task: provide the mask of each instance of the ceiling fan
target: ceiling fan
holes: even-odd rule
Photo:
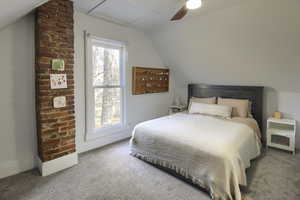
[[[175,14],[171,20],[172,21],[180,20],[187,14],[189,10],[197,9],[201,7],[202,5],[202,0],[186,0],[186,2],[184,6]]]

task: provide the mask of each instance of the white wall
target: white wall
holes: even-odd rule
[[[35,92],[34,69],[34,15],[29,15],[0,31],[0,63],[1,68],[0,79],[0,89],[1,93],[0,104],[0,125],[1,129],[0,138],[0,178],[11,175],[34,168],[36,164],[37,147],[35,119]],[[76,139],[77,147],[80,152],[95,148],[121,138],[130,134],[130,130],[125,133],[121,133],[108,138],[103,138],[93,141],[85,142],[85,113],[84,48],[84,36],[83,31],[87,30],[101,37],[126,42],[127,44],[129,58],[126,70],[127,98],[127,119],[131,128],[138,122],[161,116],[167,114],[168,108],[172,99],[171,93],[155,94],[136,96],[131,95],[131,65],[155,67],[162,67],[163,65],[160,58],[153,48],[151,43],[142,33],[132,29],[105,22],[76,12],[75,17],[75,72],[76,114]]]
[[[0,178],[33,168],[35,166],[36,144],[35,117],[35,93],[34,70],[34,15],[30,15],[9,26],[0,32],[0,66],[1,70],[0,77],[0,89],[1,93],[0,104],[0,125],[1,129],[0,136]]]
[[[88,150],[92,148],[98,147],[120,138],[127,137],[131,134],[132,127],[139,122],[166,115],[168,111],[168,107],[172,101],[172,93],[150,94],[134,96],[132,94],[132,66],[157,67],[162,67],[164,66],[159,56],[154,49],[151,42],[143,33],[131,28],[117,25],[103,21],[93,17],[88,16],[77,11],[75,14],[75,70],[76,120],[76,138],[77,148],[80,152]],[[84,58],[85,54],[84,47],[84,32],[85,30],[99,37],[124,42],[127,44],[128,58],[126,69],[126,88],[127,116],[127,122],[130,128],[127,132],[122,132],[111,137],[90,141],[85,141],[85,62]]]
[[[27,1],[21,0],[10,0],[8,1],[0,1],[0,30],[12,23],[23,17],[40,5],[44,3],[49,0],[25,0]]]
[[[279,110],[285,113],[286,116],[293,117],[298,120],[298,130],[300,130],[300,50],[300,1],[296,0],[252,0],[239,3],[220,10],[211,10],[195,17],[187,18],[181,22],[169,24],[151,35],[156,47],[159,51],[163,59],[165,65],[170,66],[175,73],[176,85],[176,93],[186,98],[187,84],[192,82],[197,83],[222,84],[245,85],[260,85],[266,87],[265,104],[265,117],[270,116],[272,112]],[[298,131],[297,144],[300,149],[300,131]]]

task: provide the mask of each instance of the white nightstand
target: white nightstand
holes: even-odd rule
[[[269,118],[267,122],[267,146],[281,149],[293,152],[294,155],[295,153],[295,147],[296,127],[296,121],[291,119],[279,119]]]

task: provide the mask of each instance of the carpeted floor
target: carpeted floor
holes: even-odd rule
[[[72,168],[45,178],[39,176],[38,170],[34,170],[0,180],[0,200],[210,200],[209,196],[202,191],[148,164],[129,155],[128,140],[80,155],[80,164]],[[248,177],[249,187],[243,191],[254,200],[300,200],[300,153],[295,156],[288,153],[281,151],[270,149],[260,158],[253,163],[253,167],[247,171]]]

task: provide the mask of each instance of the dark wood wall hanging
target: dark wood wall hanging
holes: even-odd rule
[[[155,68],[134,67],[133,68],[133,95],[137,95],[151,93],[157,93],[168,92],[169,88],[169,76],[170,74],[169,69]]]

